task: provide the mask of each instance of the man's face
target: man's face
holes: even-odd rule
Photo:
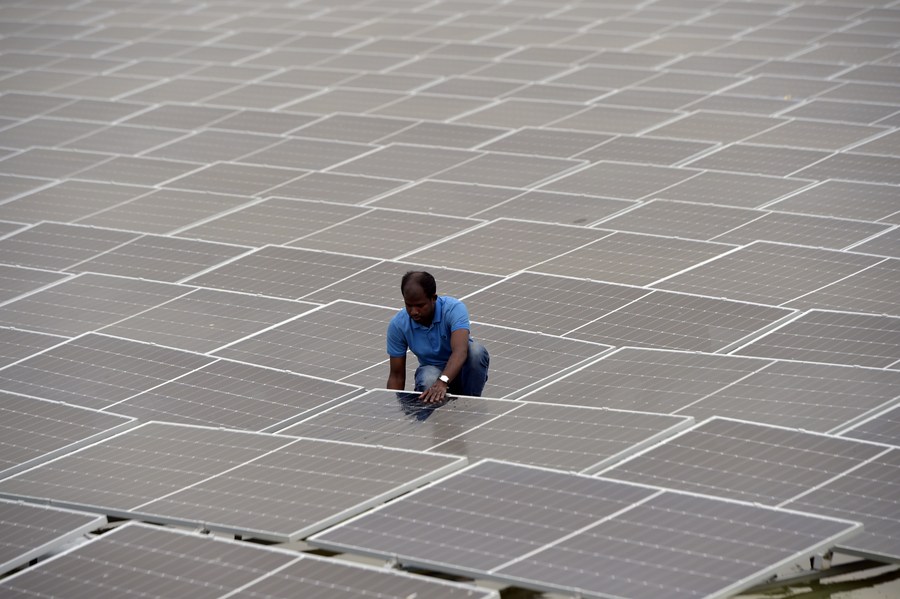
[[[433,318],[436,301],[436,297],[429,297],[423,292],[421,288],[415,285],[409,285],[403,296],[406,310],[413,321],[423,326],[430,326]]]

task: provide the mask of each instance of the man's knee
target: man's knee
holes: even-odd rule
[[[471,364],[479,366],[482,368],[487,369],[490,361],[490,357],[486,348],[479,342],[473,340],[469,342],[468,353],[468,360]]]

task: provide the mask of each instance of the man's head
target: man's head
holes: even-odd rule
[[[406,310],[412,320],[424,326],[430,326],[433,319],[435,306],[437,299],[435,278],[430,274],[423,271],[410,271],[405,273],[401,281],[401,292],[403,296]]]

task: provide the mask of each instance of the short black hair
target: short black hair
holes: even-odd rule
[[[409,284],[417,284],[428,298],[436,296],[436,282],[434,278],[430,273],[423,271],[408,271],[403,276],[401,282],[401,293],[404,295]]]

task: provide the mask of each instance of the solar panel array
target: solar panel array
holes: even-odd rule
[[[329,0],[198,1],[10,0],[0,8],[0,491],[18,515],[0,518],[4,537],[50,531],[48,543],[16,546],[5,568],[23,570],[0,581],[2,595],[96,596],[91,579],[131,569],[128,561],[170,556],[129,583],[111,577],[105,592],[121,595],[130,583],[166,595],[286,596],[305,586],[322,593],[496,597],[485,584],[362,567],[341,556],[324,557],[130,524],[105,533],[108,517],[198,528],[227,536],[293,543],[314,534],[333,549],[391,558],[402,566],[561,593],[606,597],[731,597],[789,562],[835,546],[846,555],[900,562],[900,512],[896,511],[900,385],[900,70],[900,11],[892,0],[771,1]],[[433,272],[440,293],[464,299],[471,312],[472,333],[492,354],[485,399],[462,397],[426,407],[412,394],[386,390],[385,327],[401,303],[398,280],[410,269]],[[530,527],[543,513],[485,506],[470,489],[505,489],[509,478],[558,480],[536,505],[601,502],[565,524],[549,513],[548,528]],[[422,539],[395,551],[387,528],[359,535],[353,527],[397,512]],[[441,507],[468,497],[458,510],[412,506],[412,498],[428,495]],[[237,565],[226,577],[211,562]],[[735,548],[720,539],[753,539]],[[778,531],[802,531],[789,542]]]

